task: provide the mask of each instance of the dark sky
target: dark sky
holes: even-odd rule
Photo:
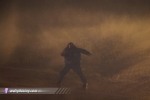
[[[65,9],[67,8],[74,9],[72,8],[77,9],[88,11],[97,12],[101,10],[116,13],[125,13],[144,14],[149,13],[150,8],[149,3],[150,5],[150,1],[148,0],[1,0],[0,3],[1,7],[1,11],[3,12],[7,12],[7,10],[11,4],[15,5],[19,9],[22,11],[27,10],[38,12],[40,13],[40,11],[44,10],[48,10]]]
[[[9,0],[11,1],[7,0],[5,1],[3,0],[1,4],[2,12],[2,18],[5,18],[5,14],[6,15],[12,12],[12,9],[16,9],[15,10],[19,17],[20,16],[21,23],[25,23],[24,22],[27,19],[29,19],[27,20],[36,24],[42,24],[43,22],[44,26],[43,27],[51,26],[54,27],[62,27],[64,24],[68,26],[68,27],[71,26],[69,23],[73,21],[74,25],[78,26],[81,24],[77,24],[75,20],[72,18],[74,17],[78,18],[79,16],[81,19],[80,15],[85,15],[85,13],[90,15],[87,15],[89,18],[90,16],[94,23],[98,21],[96,19],[94,22],[94,16],[98,15],[107,14],[104,16],[111,15],[125,15],[137,17],[149,16],[150,7],[149,4],[149,0]],[[83,22],[82,24],[88,25],[90,23]],[[64,19],[70,19],[68,22],[68,24]],[[84,18],[83,18],[81,22],[85,20]],[[92,22],[90,22],[91,23],[92,25]]]

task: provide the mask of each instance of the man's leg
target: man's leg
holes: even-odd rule
[[[69,72],[70,68],[69,66],[65,66],[60,73],[59,79],[57,83],[59,85],[61,85],[61,81],[62,82],[65,75]]]
[[[85,85],[87,84],[87,80],[83,73],[82,72],[80,66],[75,67],[77,66],[73,67],[73,69],[79,76],[84,86]]]

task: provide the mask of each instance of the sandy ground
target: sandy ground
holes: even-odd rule
[[[91,75],[87,75],[89,83],[88,91],[87,89],[86,91],[82,89],[82,84],[81,84],[79,79],[76,74],[74,74],[71,70],[66,77],[63,83],[63,87],[71,88],[71,94],[55,95],[50,95],[46,94],[40,95],[0,95],[0,97],[4,100],[11,98],[11,100],[17,100],[15,99],[22,100],[34,99],[37,100],[45,99],[60,100],[92,100],[90,99],[99,100],[149,100],[150,98],[150,77],[144,77],[141,79],[137,79],[133,80],[129,79],[123,79],[119,77],[121,76],[111,77],[111,78],[99,76],[93,76],[96,74]],[[17,68],[5,67],[1,67],[0,70],[1,80],[0,85],[1,83],[1,87],[56,87],[56,83],[58,76],[59,69],[52,70],[48,69],[44,69],[36,68],[38,69],[28,68]]]

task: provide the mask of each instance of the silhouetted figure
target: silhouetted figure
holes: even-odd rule
[[[87,88],[87,80],[83,74],[81,70],[80,63],[81,58],[81,54],[90,55],[91,55],[91,53],[84,49],[76,47],[71,41],[63,51],[61,54],[61,56],[63,56],[65,60],[65,66],[61,72],[60,73],[60,77],[58,83],[58,85],[61,85],[61,83],[64,77],[69,71],[71,69],[78,74],[83,84],[83,87],[86,88]]]

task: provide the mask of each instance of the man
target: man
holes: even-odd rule
[[[83,88],[84,88],[86,89],[88,84],[87,81],[87,80],[81,70],[80,63],[81,58],[81,54],[90,55],[91,55],[91,53],[84,49],[76,47],[71,41],[63,51],[61,54],[61,56],[63,56],[65,60],[65,66],[61,72],[60,73],[60,77],[58,83],[59,87],[60,86],[62,81],[64,77],[69,71],[71,69],[78,74],[83,84]]]

